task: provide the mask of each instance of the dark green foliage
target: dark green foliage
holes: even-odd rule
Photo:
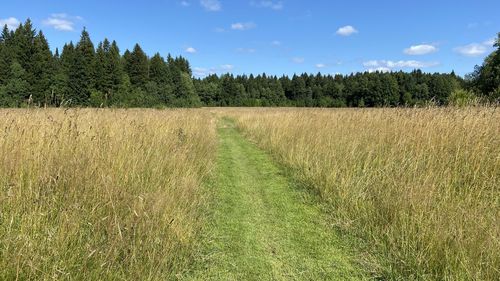
[[[9,31],[5,25],[0,36],[0,92],[1,106],[19,106],[26,105],[45,106],[142,107],[250,106],[367,107],[424,105],[429,103],[444,105],[450,101],[450,94],[464,87],[464,81],[454,74],[428,74],[418,70],[412,72],[372,73],[359,73],[347,75],[315,75],[305,74],[278,77],[265,74],[254,76],[225,74],[220,76],[210,75],[203,79],[193,79],[190,64],[186,58],[167,55],[166,60],[158,53],[149,58],[139,45],[135,45],[132,51],[126,50],[122,56],[116,42],[105,39],[95,49],[88,32],[84,29],[76,46],[71,42],[65,45],[60,55],[58,51],[53,56],[46,39],[41,31],[37,33],[29,19],[14,31]],[[468,77],[467,86],[493,100],[500,98],[500,51],[496,50],[486,59],[484,64]],[[495,45],[500,49],[500,41]]]
[[[124,73],[123,66],[117,44],[114,40],[111,44],[107,38],[103,42],[99,43],[96,53],[95,74],[95,88],[91,93],[91,104],[96,104],[96,97],[99,96],[99,106],[109,106],[110,102],[117,93],[120,87]]]
[[[494,46],[498,48],[486,58],[482,66],[476,66],[474,72],[468,76],[469,87],[475,92],[487,98],[492,101],[496,102],[500,102],[500,32],[499,32],[496,40]]]
[[[202,80],[198,79],[195,83],[198,94],[204,105],[213,106],[292,106],[325,107],[344,107],[348,106],[357,107],[410,106],[427,103],[433,101],[437,104],[446,104],[448,96],[456,89],[460,88],[460,78],[450,74],[425,74],[418,70],[410,73],[401,72],[387,73],[358,73],[345,76],[339,75],[331,76],[300,74],[290,78],[286,76],[279,78],[264,74],[256,76],[244,76],[223,75],[219,77],[212,75]]]
[[[82,32],[81,37],[74,50],[74,56],[71,64],[68,70],[70,93],[70,103],[80,105],[88,105],[91,93],[94,88],[96,59],[94,46],[91,40],[88,32],[84,29]]]
[[[0,86],[0,106],[5,107],[18,107],[31,102],[31,98],[29,96],[29,83],[25,80],[26,72],[18,62],[14,61],[11,65],[10,70],[10,77],[5,85]]]
[[[148,58],[147,56],[139,45],[140,44],[136,44],[132,52],[128,52],[128,55],[125,56],[125,69],[128,75],[133,86],[142,87],[148,82],[149,72]]]
[[[49,104],[51,97],[51,85],[53,84],[55,63],[47,41],[42,32],[40,31],[34,40],[34,50],[32,66],[33,82],[32,86],[33,100],[35,104]]]

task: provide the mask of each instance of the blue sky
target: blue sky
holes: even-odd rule
[[[118,42],[122,52],[138,42],[149,55],[159,52],[163,55],[169,54],[186,56],[191,62],[195,75],[200,76],[215,72],[289,74],[306,72],[332,74],[379,70],[409,70],[420,68],[427,72],[448,72],[454,70],[461,75],[471,72],[476,64],[482,63],[484,57],[492,51],[492,40],[500,30],[500,0],[455,1],[421,0],[417,1],[393,0],[364,1],[358,0],[345,1],[321,0],[316,1],[290,0],[159,0],[125,1],[87,0],[83,1],[41,0],[18,0],[1,3],[0,23],[12,26],[30,17],[38,29],[42,29],[48,38],[52,48],[61,47],[65,42],[78,41],[81,30],[84,26],[88,29],[95,44],[107,37]]]

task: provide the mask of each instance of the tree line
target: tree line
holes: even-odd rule
[[[410,72],[368,72],[345,75],[300,74],[292,76],[248,75],[210,75],[205,78],[193,78],[191,67],[187,59],[169,55],[165,58],[158,53],[150,58],[137,43],[133,49],[121,53],[117,43],[106,39],[94,45],[87,30],[83,29],[79,42],[65,44],[60,53],[57,48],[53,54],[42,31],[36,31],[29,19],[11,32],[5,25],[0,36],[0,107],[45,106],[122,107],[187,107],[210,106],[277,106],[346,107],[411,106],[432,103],[440,105],[447,105],[452,97],[467,98],[479,95],[491,100],[500,98],[500,51],[496,50],[471,74],[464,79],[454,74],[427,73],[417,70]]]
[[[105,39],[95,47],[87,31],[83,29],[79,42],[65,44],[61,52],[57,49],[53,54],[42,31],[37,32],[29,19],[12,32],[5,26],[0,37],[0,107],[19,107],[28,105],[47,106],[75,106],[104,107],[108,106],[125,107],[148,107],[161,106],[194,107],[201,105],[194,87],[190,65],[185,58],[168,56],[164,58],[158,53],[149,58],[137,43],[132,51],[126,50],[122,56],[116,42]]]

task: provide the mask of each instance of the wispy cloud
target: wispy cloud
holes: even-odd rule
[[[490,38],[492,39],[489,39],[483,42],[483,45],[490,46],[490,47],[494,46],[495,42],[496,44],[495,38]]]
[[[226,71],[230,71],[234,70],[234,65],[228,64],[223,64],[225,65],[221,65],[220,68],[221,70]]]
[[[234,65],[230,64],[225,64],[214,67],[207,68],[201,67],[194,67],[193,70],[193,75],[197,77],[202,78],[212,74],[219,74],[231,72],[235,69]]]
[[[256,7],[262,8],[266,8],[274,10],[282,10],[284,7],[284,3],[281,1],[274,1],[265,0],[261,1],[252,1],[251,4]]]
[[[184,7],[188,7],[192,4],[190,2],[186,1],[182,1],[181,0],[180,5]]]
[[[4,19],[0,19],[0,28],[2,28],[6,25],[9,30],[13,30],[17,28],[20,24],[21,23],[18,19],[13,17],[11,17]]]
[[[437,52],[439,49],[433,45],[426,44],[423,44],[419,45],[415,45],[411,46],[408,48],[404,49],[404,53],[410,55],[424,55]]]
[[[243,31],[252,29],[256,28],[256,24],[252,22],[248,22],[244,23],[238,22],[239,23],[234,23],[231,25],[231,29],[234,30]]]
[[[487,52],[487,48],[488,47],[483,44],[476,43],[472,43],[464,46],[460,46],[453,49],[460,54],[466,56],[474,57],[483,55]]]
[[[302,57],[293,57],[292,60],[292,62],[299,64],[301,64],[305,62],[305,59]]]
[[[72,31],[74,30],[75,20],[81,20],[83,19],[79,16],[73,17],[75,16],[68,16],[67,14],[63,13],[59,13],[57,14],[53,14],[42,22],[44,25],[49,26],[57,30],[62,31]]]
[[[413,60],[402,60],[398,61],[384,60],[371,60],[369,61],[363,62],[363,66],[371,72],[378,71],[384,72],[391,71],[395,69],[400,69],[411,68],[416,69],[432,67],[439,65],[439,62],[429,62]]]
[[[343,36],[349,36],[355,34],[359,32],[357,29],[350,25],[345,26],[341,27],[336,31],[337,36],[338,35]]]
[[[249,53],[247,54],[255,53],[256,51],[256,49],[252,48],[237,48],[236,51],[240,53]]]
[[[271,42],[271,45],[274,46],[281,46],[282,44],[282,42],[277,40],[275,40]]]
[[[321,69],[328,67],[327,66],[327,65],[323,63],[319,63],[315,65],[316,68]]]
[[[384,67],[379,67],[375,68],[370,68],[369,67],[368,72],[372,73],[375,72],[382,72],[384,73],[393,71],[390,69],[392,68]]]
[[[216,0],[200,0],[200,5],[206,9],[208,11],[214,12],[219,11],[222,9],[222,5],[221,5],[220,1]]]
[[[185,49],[185,52],[188,53],[193,54],[197,53],[197,50],[196,49],[192,47],[189,47]]]
[[[461,46],[454,48],[454,51],[464,56],[475,57],[483,55],[492,50],[492,48],[495,42],[494,38],[492,38],[480,43],[472,43],[467,45]]]

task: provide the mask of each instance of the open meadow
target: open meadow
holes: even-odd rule
[[[131,109],[0,109],[0,279],[5,280],[255,280],[354,280],[376,278],[398,280],[498,280],[500,264],[500,111],[495,107],[473,107],[469,108],[345,109],[242,108],[175,110]]]
[[[207,0],[145,1],[126,4],[101,0],[67,1],[22,0],[2,3],[0,11],[0,280],[113,280],[248,281],[331,280],[500,281],[500,31],[500,0],[464,1],[367,1]]]
[[[205,202],[200,185],[213,169],[216,143],[215,121],[207,111],[181,110],[164,111],[154,110],[35,109],[31,110],[0,110],[0,280],[150,280],[171,279],[188,268],[202,221],[200,211]]]
[[[238,109],[222,112],[237,120],[237,126],[249,138],[274,155],[277,160],[293,171],[296,177],[318,192],[332,207],[332,219],[338,229],[362,238],[367,243],[369,250],[378,255],[381,268],[391,278],[431,280],[497,280],[500,274],[500,110],[496,107],[462,109],[452,108],[405,109],[341,109],[337,110],[307,109]]]

